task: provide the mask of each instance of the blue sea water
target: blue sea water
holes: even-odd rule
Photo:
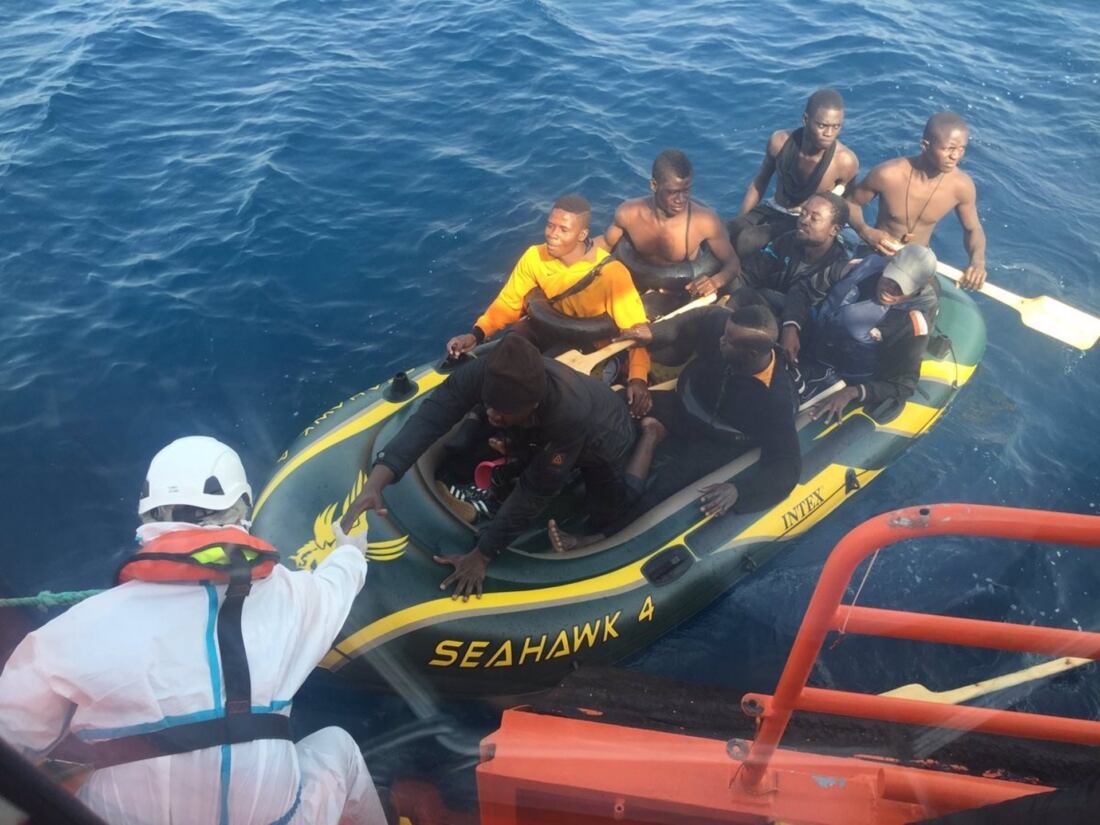
[[[1100,311],[1100,161],[1100,7],[1088,0],[1045,3],[921,2],[684,2],[669,6],[628,2],[457,0],[451,3],[200,0],[12,0],[0,5],[0,505],[3,533],[0,595],[104,586],[132,536],[136,498],[148,458],[171,438],[202,431],[238,446],[257,487],[285,445],[314,415],[395,371],[437,357],[449,335],[467,329],[525,247],[540,240],[544,213],[557,195],[576,189],[592,200],[596,225],[605,225],[619,200],[646,192],[652,158],[669,145],[684,149],[696,165],[696,196],[727,217],[735,213],[772,129],[797,126],[806,96],[823,84],[839,88],[848,103],[843,138],[864,166],[916,150],[928,114],[953,108],[973,126],[965,168],[974,176],[989,244],[990,281],[1027,295],[1047,294]],[[845,531],[872,514],[910,504],[953,500],[1100,513],[1100,376],[1095,353],[1081,354],[1024,328],[1012,310],[980,298],[990,332],[987,359],[945,418],[872,486],[768,568],[630,663],[632,667],[744,689],[771,689],[828,549]],[[871,573],[860,603],[1095,629],[1100,626],[1100,566],[1088,551],[944,540],[882,556]],[[818,678],[845,688],[872,690],[916,680],[946,688],[1018,666],[1022,658],[849,639],[823,658]],[[1048,711],[1100,718],[1100,689],[1092,672],[1042,686],[1024,704]],[[941,259],[964,265],[960,227],[948,216],[934,238]]]

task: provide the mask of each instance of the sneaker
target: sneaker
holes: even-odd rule
[[[477,510],[469,503],[458,498],[451,493],[449,487],[441,481],[437,480],[435,486],[440,499],[449,510],[465,523],[472,525],[478,520]]]
[[[453,484],[447,487],[447,491],[452,497],[473,507],[478,519],[489,519],[499,510],[499,504],[489,490],[482,490],[474,484],[457,485]]]
[[[836,384],[839,379],[834,369],[829,366],[812,363],[806,368],[793,367],[791,377],[799,396],[800,402],[805,403],[809,401],[826,389]]]

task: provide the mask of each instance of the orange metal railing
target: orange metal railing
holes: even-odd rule
[[[834,630],[932,642],[1100,659],[1100,633],[1004,623],[844,605],[840,603],[858,565],[876,550],[904,540],[941,535],[967,535],[1100,548],[1100,517],[979,505],[939,504],[893,511],[870,519],[847,534],[835,547],[825,565],[774,694],[747,694],[741,701],[746,713],[760,718],[757,734],[739,771],[740,782],[748,791],[758,789],[792,714],[797,710],[1100,746],[1100,722],[806,687],[806,682],[829,630]]]

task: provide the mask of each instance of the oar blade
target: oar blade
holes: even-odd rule
[[[1024,298],[987,281],[979,291],[985,295],[1018,311],[1025,325],[1052,338],[1084,351],[1090,349],[1100,337],[1100,318],[1045,295],[1034,298]],[[963,271],[941,262],[936,267],[940,275],[957,282],[963,278]]]
[[[1021,670],[995,677],[957,688],[941,691],[932,691],[918,683],[907,684],[881,694],[888,697],[911,699],[946,704],[958,704],[994,692],[1057,674],[1092,662],[1092,659],[1076,657],[1062,657],[1025,668]]]
[[[911,683],[880,694],[887,697],[911,699],[934,702],[938,700],[939,694],[918,683]]]
[[[583,374],[589,374],[595,367],[615,354],[631,347],[633,342],[627,341],[615,341],[592,353],[583,354],[576,350],[570,350],[556,357],[558,361]],[[713,293],[704,297],[697,298],[681,307],[651,322],[656,323],[713,303],[717,300],[717,294]]]
[[[1100,319],[1094,316],[1063,303],[1049,296],[1044,295],[1022,301],[1019,310],[1022,322],[1027,326],[1064,343],[1084,351],[1090,349],[1100,338]]]
[[[575,370],[584,374],[589,374],[598,365],[609,358],[631,346],[631,342],[623,341],[610,344],[592,353],[583,354],[576,350],[570,350],[557,357],[558,361]]]

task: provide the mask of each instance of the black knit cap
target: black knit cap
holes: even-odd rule
[[[546,372],[542,356],[535,346],[518,335],[510,334],[505,336],[487,357],[488,361],[482,388],[482,401],[488,407],[505,414],[512,414],[525,411],[540,402],[545,395],[547,386]]]

